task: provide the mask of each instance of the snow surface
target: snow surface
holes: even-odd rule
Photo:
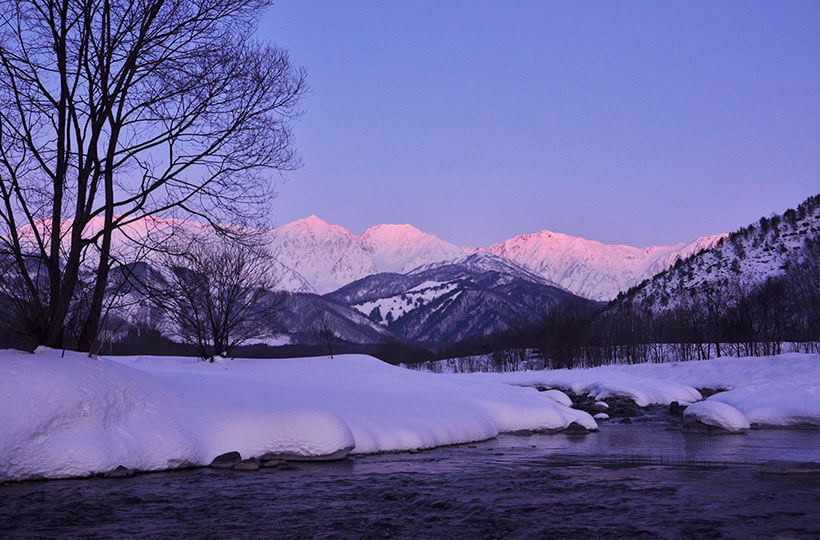
[[[112,470],[120,465],[136,470],[159,470],[189,465],[207,465],[219,454],[238,450],[245,458],[270,452],[308,457],[326,456],[349,450],[360,453],[417,449],[487,439],[500,433],[524,430],[561,430],[574,421],[592,430],[598,426],[589,414],[566,406],[532,388],[403,370],[364,355],[286,360],[250,359],[224,360],[214,364],[173,357],[118,357],[93,359],[81,354],[44,349],[35,354],[9,350],[0,352],[0,480],[83,476]]]
[[[737,409],[725,403],[715,400],[706,400],[688,406],[684,412],[684,422],[695,420],[699,421],[707,425],[717,427],[730,432],[737,433],[750,429],[750,423],[744,414]]]
[[[598,399],[619,396],[630,398],[639,406],[656,405],[669,405],[673,400],[685,405],[700,401],[702,397],[696,388],[723,389],[705,401],[729,404],[741,413],[749,423],[764,426],[820,425],[820,354],[787,353],[775,356],[761,357],[725,357],[702,361],[603,366],[589,369],[532,371],[528,372],[463,374],[458,376],[467,379],[494,380],[515,384],[532,386],[536,385],[570,390],[575,393],[589,394]],[[722,422],[720,410],[699,405],[692,414],[714,415],[714,422]]]
[[[571,407],[572,405],[572,399],[563,392],[559,390],[555,389],[551,389],[543,392],[544,395],[566,406]]]

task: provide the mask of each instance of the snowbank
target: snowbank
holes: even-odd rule
[[[525,372],[490,373],[479,373],[459,376],[468,379],[496,380],[523,386],[543,386],[568,390],[576,394],[588,394],[599,400],[611,397],[625,397],[631,399],[639,406],[666,404],[676,401],[680,403],[691,403],[702,399],[701,394],[691,386],[667,380],[646,377],[602,367],[584,370],[549,370]]]
[[[572,399],[563,392],[559,390],[555,389],[550,389],[543,392],[543,396],[544,395],[566,406],[571,407],[572,405]]]
[[[157,470],[189,465],[207,465],[216,455],[235,450],[247,457],[271,453],[310,457],[336,454],[351,450],[357,453],[415,449],[487,439],[501,432],[525,430],[560,430],[575,422],[593,430],[597,425],[587,413],[569,408],[531,388],[402,370],[361,354],[332,359],[238,360],[207,364],[184,358],[142,357],[90,359],[82,354],[45,350],[37,354],[0,350],[0,480],[81,476],[109,471],[120,465],[137,470]]]
[[[751,427],[747,418],[738,410],[730,405],[714,400],[706,400],[689,405],[684,412],[684,422],[690,424],[694,421],[710,426],[717,427],[729,432],[736,433],[743,432]]]
[[[790,353],[770,357],[722,358],[700,361],[657,364],[617,365],[585,369],[461,375],[464,379],[495,380],[513,384],[568,389],[573,392],[589,394],[598,399],[614,396],[628,397],[640,406],[669,404],[673,401],[688,404],[700,401],[702,397],[696,388],[723,389],[705,401],[725,403],[738,410],[749,423],[764,427],[771,426],[820,425],[820,355]],[[699,406],[690,414],[713,414],[715,426],[724,421],[716,408]]]

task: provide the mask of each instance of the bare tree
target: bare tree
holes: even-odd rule
[[[162,268],[165,278],[162,283],[147,285],[148,299],[163,310],[167,319],[169,333],[194,346],[202,359],[211,359],[217,355],[228,355],[236,347],[252,339],[264,337],[267,332],[265,323],[282,302],[273,291],[278,281],[271,271],[271,256],[262,248],[211,235],[210,239],[200,236],[192,239],[176,254],[164,254]]]
[[[83,304],[77,348],[89,351],[99,329],[110,268],[119,262],[112,255],[112,234],[148,216],[194,216],[213,224],[251,221],[273,194],[268,173],[297,166],[289,126],[306,87],[304,71],[294,68],[286,51],[255,41],[255,25],[267,0],[12,0],[0,3],[0,256],[9,272],[4,279],[16,293],[14,303],[33,342],[62,347],[66,319],[81,300]],[[80,300],[76,292],[83,281],[90,295]]]

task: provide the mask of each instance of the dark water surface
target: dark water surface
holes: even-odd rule
[[[264,537],[561,538],[652,537],[675,538],[820,538],[820,475],[786,462],[820,462],[820,431],[764,430],[742,435],[697,435],[664,430],[663,425],[630,425],[603,425],[600,432],[582,436],[565,435],[502,436],[495,440],[422,452],[355,457],[336,463],[304,463],[252,472],[199,469],[141,475],[126,479],[90,479],[0,484],[0,536],[5,537]]]

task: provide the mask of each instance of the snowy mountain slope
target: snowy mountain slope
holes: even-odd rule
[[[342,227],[328,224],[315,216],[311,216],[305,219],[290,223],[272,230],[267,234],[266,245],[275,259],[304,278],[314,291],[320,293],[328,292],[363,276],[378,272],[376,266],[358,238]]]
[[[671,266],[679,258],[684,258],[704,248],[714,246],[724,235],[716,235],[668,246],[654,246],[643,248],[621,245],[608,245],[545,230],[538,233],[519,236],[489,247],[487,251],[514,261],[535,273],[582,297],[598,300],[609,300],[645,279]]]
[[[272,230],[274,253],[284,265],[302,275],[318,294],[326,293],[366,276],[383,272],[405,273],[449,260],[465,259],[474,251],[456,246],[408,225],[380,225],[370,228],[358,237],[337,226],[329,225],[318,218],[311,217]],[[643,280],[671,266],[679,258],[684,258],[706,247],[711,247],[725,235],[715,235],[673,245],[638,248],[622,245],[608,245],[547,231],[520,236],[478,251],[498,256],[492,264],[503,266],[502,259],[507,259],[554,285],[561,287],[577,295],[596,300],[609,300]]]
[[[771,278],[783,276],[801,265],[813,261],[816,265],[820,242],[820,195],[810,198],[795,209],[788,210],[784,214],[762,219],[729,235],[712,248],[703,250],[675,263],[669,270],[660,273],[624,295],[632,301],[648,306],[657,311],[672,309],[694,293],[720,297],[726,299],[741,296]]]
[[[556,287],[553,283],[527,270],[516,263],[488,253],[483,252],[462,256],[455,259],[426,264],[404,274],[392,273],[381,273],[370,276],[349,284],[327,295],[335,301],[350,305],[356,304],[397,295],[407,294],[412,291],[418,293],[427,288],[435,288],[440,284],[444,284],[488,272],[517,277],[523,280],[542,285]],[[427,286],[421,287],[427,282]]]
[[[271,230],[268,234],[268,247],[279,262],[303,277],[316,293],[323,294],[337,289],[360,278],[382,272],[406,272],[420,265],[453,258],[464,254],[463,249],[408,225],[381,225],[370,228],[360,236],[356,236],[340,226],[328,224],[315,216],[309,217]]]
[[[402,225],[382,224],[370,228],[361,235],[360,240],[365,250],[370,253],[375,265],[379,272],[392,272],[405,273],[425,264],[457,258],[464,254],[464,249],[455,245],[442,240],[431,234],[423,232],[410,225]]]
[[[291,336],[292,342],[307,345],[323,344],[325,338],[324,333],[329,332],[333,338],[349,343],[372,344],[388,341],[398,341],[397,337],[388,329],[370,320],[360,312],[317,295],[302,293],[286,293],[285,300],[282,306],[273,312],[269,320],[270,330]]]
[[[478,253],[457,260],[426,265],[408,274],[379,274],[361,279],[327,295],[329,299],[348,305],[405,339],[432,343],[455,342],[472,337],[483,336],[517,326],[534,324],[550,309],[567,301],[580,299],[509,261],[487,253]]]
[[[406,273],[415,269],[449,260],[462,259],[477,251],[460,247],[408,225],[376,225],[358,236],[337,225],[330,225],[314,215],[304,219],[261,232],[264,243],[275,258],[273,272],[280,276],[280,289],[295,292],[328,293],[366,276],[385,272]],[[714,245],[725,235],[705,237],[671,246],[657,246],[642,248],[620,245],[609,245],[548,231],[519,236],[478,251],[506,258],[553,284],[581,296],[597,300],[609,300],[643,280],[670,267],[677,260]],[[147,217],[130,225],[125,230],[116,232],[113,240],[114,250],[122,260],[132,260],[139,255],[138,244],[150,235],[152,242],[163,242],[170,231],[202,235],[211,234],[206,226],[199,223]],[[99,231],[101,220],[93,220],[86,228],[85,236],[89,237]],[[33,243],[33,234],[29,232],[25,236]],[[492,264],[502,264],[499,259]]]

